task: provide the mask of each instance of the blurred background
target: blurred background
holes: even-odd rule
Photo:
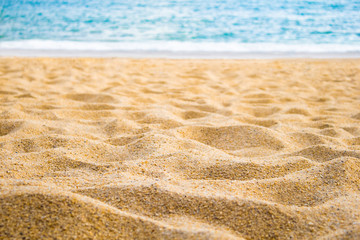
[[[288,0],[256,1],[222,0],[159,0],[155,1],[135,0],[0,0],[0,47],[5,48],[71,49],[128,50],[170,50],[189,51],[193,50],[232,51],[280,50],[337,51],[351,51],[360,49],[360,1],[348,0],[318,0],[306,1]]]

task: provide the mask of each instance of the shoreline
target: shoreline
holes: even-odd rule
[[[316,52],[267,52],[263,51],[253,52],[239,52],[217,51],[210,52],[196,51],[133,51],[89,50],[79,50],[75,51],[71,50],[41,50],[19,49],[0,49],[0,58],[13,57],[22,57],[26,58],[30,57],[73,58],[80,58],[84,57],[95,58],[134,58],[138,59],[143,58],[149,59],[153,58],[176,59],[295,59],[299,58],[320,59],[360,59],[360,52],[356,51],[352,52],[320,52],[322,53]]]

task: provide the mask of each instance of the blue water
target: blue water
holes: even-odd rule
[[[315,49],[347,51],[360,50],[360,1],[350,0],[315,0],[311,1],[283,0],[262,1],[220,0],[155,0],[151,1],[139,0],[0,0],[0,48],[16,48],[81,49],[164,50],[205,50],[210,48],[214,50],[241,51],[263,49],[291,49],[295,47],[303,50],[316,51]]]

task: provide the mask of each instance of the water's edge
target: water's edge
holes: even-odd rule
[[[90,57],[103,58],[101,57],[109,58],[113,57],[128,58],[158,58],[181,59],[253,59],[302,58],[360,58],[360,51],[346,52],[286,52],[260,52],[262,51],[254,52],[226,52],[212,51],[205,52],[201,51],[123,51],[89,50],[46,50],[12,49],[0,49],[0,57]]]
[[[247,43],[225,42],[198,42],[160,41],[138,42],[87,42],[65,41],[43,40],[24,40],[18,41],[0,42],[0,56],[40,56],[63,57],[74,57],[78,56],[89,57],[121,57],[180,58],[263,58],[343,58],[360,58],[360,45],[332,44],[297,44],[297,45],[269,43]]]

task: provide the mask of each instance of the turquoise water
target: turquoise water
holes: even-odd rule
[[[348,0],[324,0],[310,1],[278,0],[268,1],[210,0],[205,1],[195,0],[160,0],[154,1],[132,0],[0,0],[0,48],[68,49],[131,50],[168,50],[177,51],[204,50],[235,51],[278,50],[337,51],[360,51],[360,1]]]

